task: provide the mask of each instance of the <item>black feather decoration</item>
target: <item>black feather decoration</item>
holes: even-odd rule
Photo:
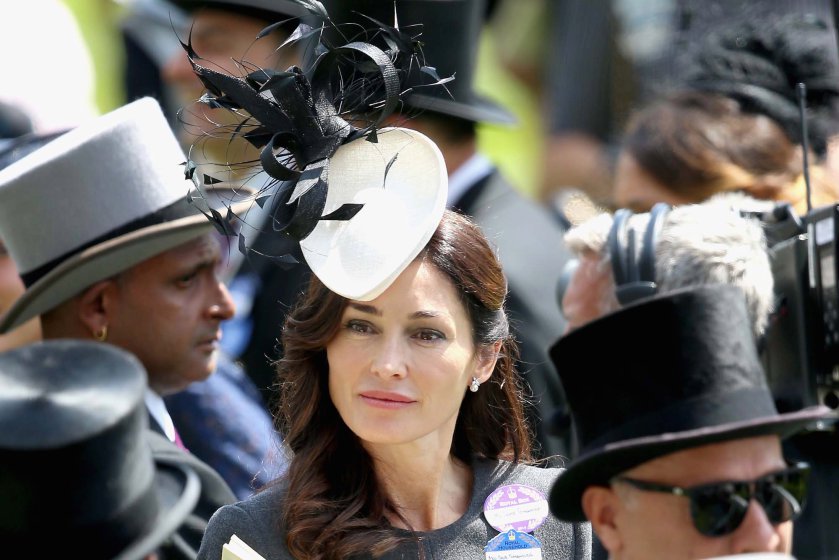
[[[404,83],[412,69],[417,68],[430,77],[429,86],[443,86],[454,77],[441,78],[423,58],[419,33],[414,35],[399,27],[395,12],[393,26],[368,17],[370,28],[354,24],[341,25],[333,23],[322,3],[315,0],[296,0],[309,14],[280,45],[279,50],[304,41],[317,43],[311,48],[311,64],[304,68],[293,66],[283,71],[256,67],[240,60],[241,75],[234,75],[209,68],[192,46],[191,34],[183,47],[195,73],[207,90],[197,102],[208,108],[229,111],[237,121],[235,125],[218,126],[217,132],[231,141],[242,138],[260,151],[256,160],[215,163],[229,169],[252,169],[254,177],[264,172],[270,178],[258,190],[253,200],[262,208],[270,198],[271,231],[288,240],[280,243],[283,253],[266,256],[286,265],[297,260],[292,254],[299,251],[299,244],[316,226],[320,220],[349,220],[361,210],[361,204],[347,204],[323,216],[329,181],[329,159],[344,144],[362,137],[373,143],[378,141],[377,128],[402,105],[404,96],[411,90]],[[259,33],[257,40],[266,40],[274,30],[289,22],[285,20],[268,26]],[[193,181],[197,164],[190,159],[185,165],[185,175]],[[221,180],[202,172],[204,184],[208,186]],[[248,245],[243,235],[239,234],[239,249],[244,252]],[[210,220],[224,225],[225,219],[211,214]],[[380,39],[381,48],[370,43],[375,38]],[[414,32],[422,26],[410,26]]]

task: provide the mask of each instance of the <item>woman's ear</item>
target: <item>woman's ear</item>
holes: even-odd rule
[[[474,376],[482,384],[490,378],[495,368],[503,342],[499,340],[492,344],[482,345],[478,346],[476,354],[476,363]]]

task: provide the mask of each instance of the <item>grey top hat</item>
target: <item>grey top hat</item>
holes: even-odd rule
[[[197,474],[188,467],[154,460],[146,436],[148,417],[144,403],[146,372],[134,356],[109,344],[75,340],[52,340],[12,350],[0,355],[0,496],[0,538],[6,543],[25,543],[26,556],[38,558],[76,556],[84,558],[138,560],[158,548],[179,527],[198,501],[201,486]]]
[[[197,189],[184,166],[186,158],[157,101],[151,98],[142,98],[71,130],[0,171],[0,236],[17,266],[27,290],[0,321],[0,332],[4,332],[66,301],[94,283],[119,273],[145,260],[213,230],[214,226],[224,227],[222,216],[216,209],[245,207],[249,192],[211,187]],[[216,222],[208,220],[207,215],[216,216]]]
[[[821,419],[836,419],[827,407],[819,406],[783,414],[777,412],[758,356],[742,289],[729,285],[707,285],[675,291],[641,301],[590,323],[558,340],[550,352],[562,381],[575,424],[581,451],[555,483],[550,494],[550,507],[555,516],[567,521],[585,521],[580,501],[585,488],[595,485],[607,485],[612,477],[639,464],[676,451],[724,441],[773,434],[786,437]]]

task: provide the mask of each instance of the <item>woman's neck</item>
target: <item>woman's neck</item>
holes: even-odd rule
[[[471,468],[450,454],[447,446],[443,452],[439,448],[430,451],[400,446],[386,446],[368,450],[373,458],[374,466],[380,487],[398,513],[389,515],[390,522],[396,527],[420,531],[429,531],[445,527],[460,518],[468,509],[472,492],[473,474]]]

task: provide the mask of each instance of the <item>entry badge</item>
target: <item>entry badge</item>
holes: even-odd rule
[[[485,549],[485,556],[486,560],[542,560],[541,544],[537,538],[527,533],[521,532],[514,529],[509,530],[501,533],[489,541]]]
[[[518,484],[513,484],[500,487],[488,496],[484,504],[484,514],[489,524],[497,530],[502,533],[512,529],[524,533],[528,533],[533,531],[544,523],[549,514],[549,507],[546,498],[537,490],[529,486]]]

